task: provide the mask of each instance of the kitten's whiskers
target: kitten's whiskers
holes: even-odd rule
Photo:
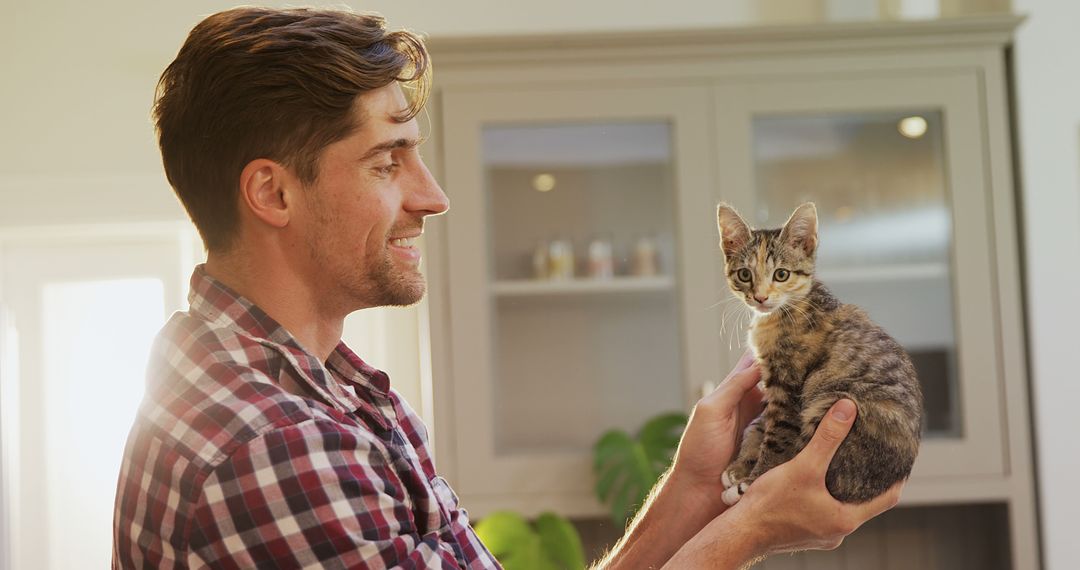
[[[808,325],[812,325],[814,321],[813,316],[810,309],[800,306],[800,302],[805,302],[809,305],[811,305],[811,301],[807,299],[803,299],[794,303],[787,304],[783,306],[786,314],[794,319],[793,314],[797,314],[805,319]]]
[[[742,300],[734,296],[728,295],[707,308],[714,309],[719,306],[723,305],[722,309],[720,333],[722,339],[728,328],[728,321],[733,315],[736,319],[732,327],[732,334],[728,335],[729,344],[728,349],[731,350],[736,338],[738,343],[741,348],[743,341],[741,335],[734,333],[747,327],[743,323],[743,319],[749,316],[751,311]],[[740,307],[746,310],[739,311]]]

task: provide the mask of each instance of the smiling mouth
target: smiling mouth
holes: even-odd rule
[[[417,241],[422,232],[410,232],[412,235],[397,237],[391,237],[388,241],[387,251],[394,256],[410,265],[414,265],[419,263],[421,255],[420,250],[417,246]]]

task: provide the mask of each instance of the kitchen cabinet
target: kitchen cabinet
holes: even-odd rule
[[[551,508],[574,518],[603,515],[592,493],[591,445],[606,428],[636,429],[651,414],[687,409],[731,368],[743,349],[747,310],[727,290],[715,221],[716,202],[733,203],[754,225],[779,226],[802,200],[816,201],[820,217],[819,277],[845,301],[860,304],[904,345],[918,368],[926,401],[923,445],[902,503],[908,507],[989,504],[1003,505],[1013,567],[1036,568],[1037,549],[1016,207],[1014,199],[1006,53],[1019,18],[1000,16],[948,21],[529,37],[440,39],[430,42],[437,73],[427,156],[451,199],[451,213],[431,222],[427,242],[430,280],[430,373],[438,464],[474,515],[509,507],[531,515]],[[551,279],[552,242],[575,253],[574,274]],[[596,242],[610,246],[612,276],[593,277],[588,254]],[[642,272],[634,257],[641,242],[655,252],[655,271]]]

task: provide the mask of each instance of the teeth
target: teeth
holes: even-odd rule
[[[415,238],[398,238],[391,240],[391,244],[396,246],[403,247],[409,247],[414,246]]]

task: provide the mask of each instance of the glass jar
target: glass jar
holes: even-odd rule
[[[588,250],[588,276],[595,279],[611,279],[614,275],[614,261],[611,240],[603,236],[597,236],[589,243]]]
[[[572,279],[574,276],[574,255],[572,243],[568,240],[562,239],[557,239],[550,242],[548,250],[548,265],[549,269],[548,276],[551,279]]]
[[[637,240],[634,246],[632,261],[632,275],[640,277],[656,276],[659,272],[658,251],[654,238],[648,236],[641,236]]]

